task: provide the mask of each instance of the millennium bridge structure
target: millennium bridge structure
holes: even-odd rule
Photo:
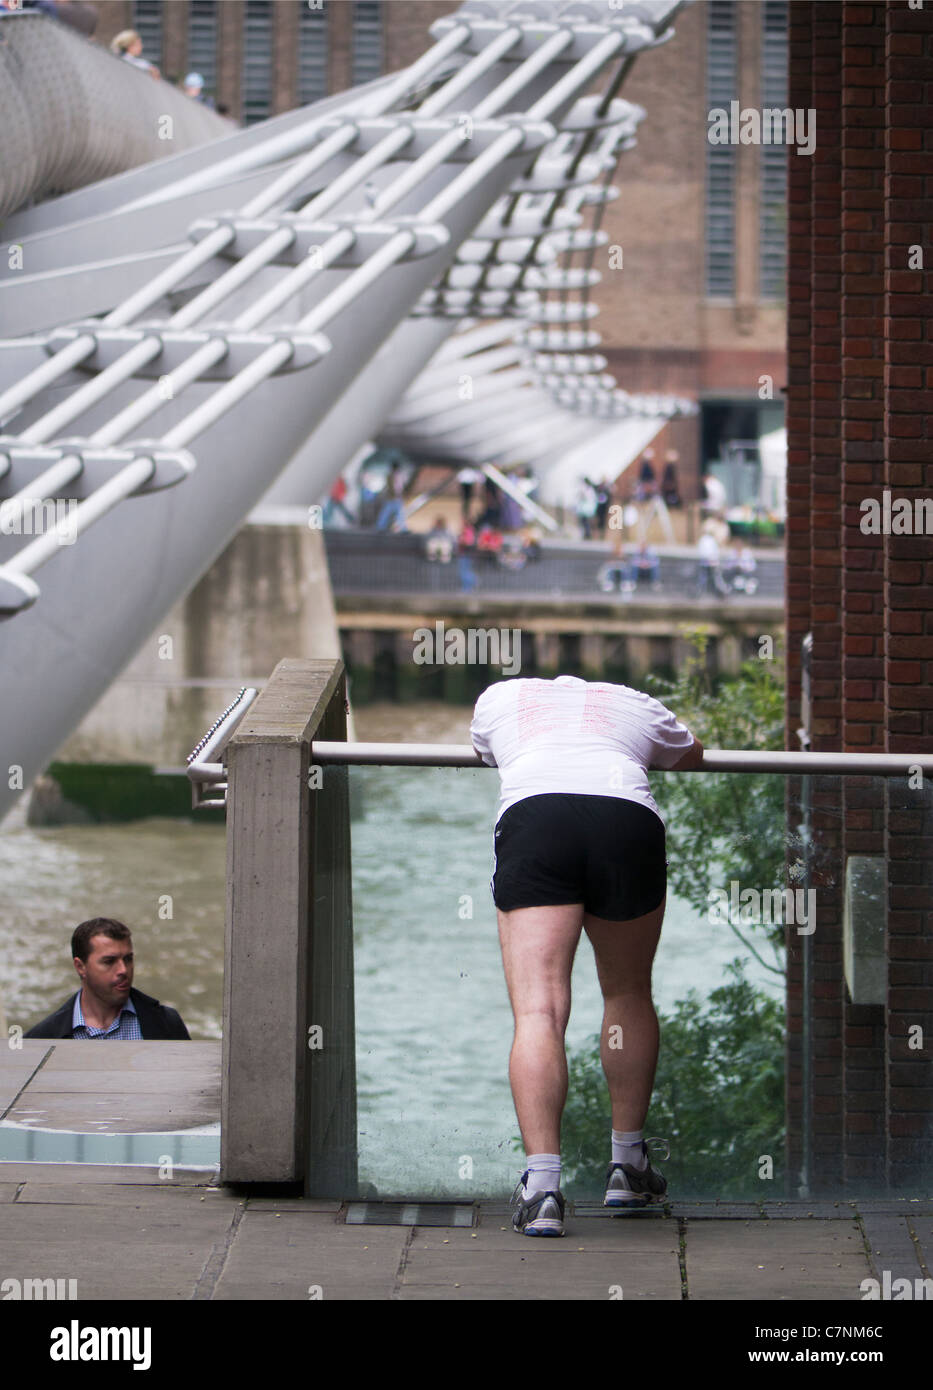
[[[0,760],[20,775],[0,780],[1,816],[132,659],[142,641],[204,574],[260,501],[305,505],[317,501],[360,448],[386,430],[394,441],[495,470],[522,459],[540,471],[545,503],[559,486],[574,448],[625,441],[631,458],[669,416],[695,408],[682,400],[628,396],[606,373],[592,326],[600,210],[617,193],[610,181],[645,112],[620,95],[632,65],[668,39],[681,4],[666,0],[522,0],[521,4],[475,0],[434,24],[425,55],[400,73],[241,131],[74,34],[33,13],[3,17],[8,101],[36,117],[18,124],[3,163],[0,304]],[[50,104],[54,62],[66,111]]]

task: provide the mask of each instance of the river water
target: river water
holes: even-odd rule
[[[518,1161],[510,1143],[517,1130],[506,1071],[512,1029],[489,884],[498,778],[493,770],[359,768],[351,770],[360,1189],[385,1197],[411,1195],[477,1197],[512,1189]],[[8,1025],[32,1026],[78,987],[69,954],[70,932],[79,921],[101,914],[128,922],[134,930],[137,987],[179,1009],[193,1039],[221,1038],[225,864],[223,826],[158,819],[115,825],[32,828],[12,820],[0,834],[0,1004]],[[780,981],[761,967],[728,928],[714,928],[682,902],[670,898],[654,973],[656,1005],[666,1011],[692,988],[704,995],[723,982],[725,965],[736,956],[748,961],[748,978],[780,996]],[[370,706],[356,712],[356,738],[367,741],[468,742],[469,710],[440,704]],[[575,964],[568,1046],[578,1047],[599,1030],[601,1005],[591,948],[583,936]]]

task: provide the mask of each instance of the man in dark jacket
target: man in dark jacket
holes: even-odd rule
[[[76,1039],[105,1038],[109,1040],[187,1040],[190,1036],[178,1012],[132,987],[134,957],[130,930],[126,925],[113,919],[95,918],[80,924],[72,935],[72,955],[75,968],[82,981],[82,988],[58,1009],[27,1032],[26,1037]]]

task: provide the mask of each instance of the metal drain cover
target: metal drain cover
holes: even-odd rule
[[[469,1227],[474,1223],[474,1204],[436,1203],[396,1203],[372,1201],[349,1203],[344,1224],[360,1224],[398,1226]]]

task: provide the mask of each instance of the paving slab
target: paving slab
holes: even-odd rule
[[[912,1237],[906,1216],[895,1216],[883,1214],[859,1214],[869,1248],[869,1258],[873,1272],[880,1280],[884,1270],[888,1271],[892,1279],[903,1278],[913,1280],[923,1275],[920,1263],[920,1252]]]
[[[751,1299],[758,1300],[860,1299],[860,1281],[871,1274],[857,1222],[808,1221],[695,1223],[688,1225],[686,1239],[686,1266],[689,1300]]]
[[[543,1253],[510,1258],[501,1253],[498,1259],[485,1261],[477,1266],[441,1264],[406,1268],[396,1297],[402,1300],[420,1298],[512,1301],[537,1300],[566,1301],[682,1301],[681,1281],[678,1264],[662,1264],[657,1257],[640,1262],[637,1271],[629,1271],[607,1255],[590,1256],[579,1269],[549,1266]]]
[[[171,1203],[157,1190],[136,1188],[126,1191],[126,1202],[110,1203],[105,1212],[98,1203],[70,1204],[14,1201],[0,1205],[0,1241],[31,1239],[39,1249],[49,1240],[65,1245],[81,1243],[90,1238],[96,1243],[117,1246],[145,1235],[154,1243],[177,1237],[181,1247],[202,1233],[226,1229],[235,1204],[220,1197],[210,1200],[190,1190],[175,1189]]]
[[[121,1082],[121,1091],[115,1095],[113,1087],[101,1085],[95,1092],[83,1093],[71,1090],[36,1094],[29,1085],[15,1104],[8,1111],[5,1120],[34,1127],[79,1132],[160,1132],[201,1127],[219,1121],[219,1094],[190,1091],[161,1091],[146,1095],[131,1095],[122,1090],[126,1082]]]
[[[212,1069],[162,1068],[155,1070],[138,1070],[127,1073],[122,1070],[95,1068],[69,1070],[57,1067],[52,1060],[35,1072],[27,1087],[27,1094],[31,1097],[68,1092],[74,1095],[100,1094],[104,1088],[110,1086],[112,1078],[119,1075],[121,1086],[128,1088],[132,1096],[146,1097],[153,1094],[212,1094],[216,1088],[219,1097],[220,1074]]]
[[[0,1095],[3,1119],[17,1123],[66,1130],[120,1129],[125,1132],[160,1131],[197,1127],[219,1122],[221,1098],[221,1044],[217,1042],[174,1042],[146,1041],[100,1044],[75,1040],[25,1040],[22,1050],[0,1052]]]
[[[473,1232],[415,1227],[407,1253],[398,1297],[406,1298],[410,1289],[447,1289],[446,1297],[489,1297],[490,1288],[500,1289],[499,1298],[605,1299],[636,1298],[679,1301],[682,1296],[678,1244],[667,1239],[661,1246],[653,1233],[628,1231],[628,1238],[575,1239],[571,1233],[560,1239],[535,1239],[496,1229]]]
[[[167,1210],[183,1212],[188,1204],[203,1203],[233,1207],[244,1205],[244,1200],[219,1187],[178,1186],[171,1182],[153,1183],[151,1173],[148,1184],[93,1183],[69,1183],[61,1184],[27,1181],[18,1188],[19,1194],[16,1200],[18,1204],[41,1203],[71,1206],[112,1206],[118,1204],[127,1210],[153,1209],[157,1204]]]
[[[854,1208],[843,1202],[835,1201],[787,1202],[774,1202],[766,1201],[761,1204],[762,1215],[771,1220],[785,1219],[802,1220],[814,1219],[825,1220],[851,1220],[855,1213]]]
[[[214,1300],[247,1299],[310,1300],[317,1289],[323,1299],[391,1299],[398,1271],[412,1228],[346,1226],[335,1221],[332,1212],[257,1212],[248,1207],[238,1224],[233,1240],[211,1296]]]
[[[933,1215],[933,1198],[890,1198],[888,1199],[870,1199],[853,1201],[849,1204],[861,1213],[866,1214],[901,1215]]]
[[[909,1222],[909,1227],[916,1239],[918,1247],[918,1258],[926,1275],[933,1276],[933,1219],[926,1217],[910,1217]]]
[[[211,1241],[193,1242],[182,1247],[178,1241],[130,1243],[124,1248],[102,1243],[90,1233],[82,1243],[45,1240],[38,1254],[34,1242],[3,1240],[3,1277],[30,1278],[72,1278],[77,1279],[77,1299],[110,1303],[134,1300],[191,1300],[211,1248]]]
[[[668,1209],[672,1219],[701,1220],[762,1219],[762,1212],[759,1204],[733,1204],[721,1205],[717,1203],[690,1203],[672,1202]]]
[[[41,1051],[54,1048],[54,1055],[45,1065],[54,1065],[55,1069],[82,1072],[92,1069],[104,1071],[137,1072],[168,1070],[209,1069],[220,1066],[222,1043],[218,1041],[121,1040],[117,1043],[102,1040],[48,1039],[23,1039],[23,1053],[32,1048]],[[4,1069],[5,1062],[0,1064],[0,1074]]]
[[[132,1299],[190,1299],[214,1247],[223,1242],[232,1220],[232,1203],[199,1202],[195,1194],[175,1188],[173,1204],[166,1203],[162,1193],[141,1193],[133,1206],[110,1203],[105,1210],[98,1204],[72,1205],[12,1202],[0,1205],[0,1234],[5,1276],[77,1279],[79,1299],[127,1300]]]
[[[565,1217],[565,1237],[556,1239],[528,1237],[515,1232],[510,1223],[501,1220],[489,1221],[484,1215],[480,1225],[474,1230],[445,1227],[414,1227],[417,1233],[412,1249],[469,1249],[523,1250],[531,1245],[546,1245],[554,1254],[587,1251],[677,1254],[679,1250],[679,1229],[675,1222],[643,1224],[607,1217],[582,1222],[571,1216]]]
[[[450,1284],[403,1284],[395,1296],[400,1301],[491,1301],[495,1302],[518,1301],[630,1301],[652,1302],[673,1300],[673,1296],[665,1291],[657,1292],[630,1289],[626,1292],[620,1285],[599,1286],[599,1291],[584,1286],[576,1285],[559,1289],[551,1282],[537,1283],[532,1280],[524,1281],[519,1287],[516,1283],[496,1284],[485,1280],[480,1284],[454,1282]]]
[[[326,1212],[334,1214],[335,1218],[345,1204],[337,1200],[329,1200],[309,1198],[261,1198],[249,1196],[246,1200],[247,1207],[252,1212],[270,1211],[274,1212],[297,1211]]]
[[[5,1113],[42,1062],[44,1056],[51,1052],[51,1045],[44,1041],[41,1046],[25,1046],[21,1049],[11,1049],[7,1047],[0,1049],[0,1118],[4,1117]]]
[[[57,1184],[70,1184],[114,1183],[152,1185],[157,1170],[154,1165],[130,1165],[17,1162],[0,1162],[0,1180],[18,1185],[25,1182]],[[172,1180],[172,1186],[216,1186],[216,1173],[206,1170],[176,1168]]]

